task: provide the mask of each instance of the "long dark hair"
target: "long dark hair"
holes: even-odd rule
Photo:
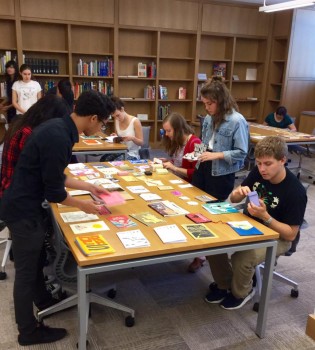
[[[14,82],[18,80],[19,78],[19,68],[17,62],[13,61],[15,60],[9,60],[5,65],[5,78],[6,82]],[[7,73],[7,68],[10,68],[8,67],[13,67],[15,70],[15,72],[12,80],[11,76]]]
[[[204,85],[201,90],[201,96],[209,100],[217,103],[217,110],[216,114],[212,116],[214,119],[215,124],[220,125],[224,121],[227,114],[231,114],[233,110],[239,110],[236,102],[232,96],[229,90],[223,82],[216,80],[212,80]]]
[[[166,116],[163,120],[163,126],[167,122],[169,122],[171,126],[174,130],[174,135],[172,140],[166,136],[163,137],[163,144],[167,153],[172,156],[184,146],[184,136],[188,136],[194,133],[192,129],[188,124],[184,117],[178,113],[174,112]]]
[[[27,126],[33,129],[42,123],[50,119],[55,118],[62,117],[69,113],[69,109],[66,102],[63,98],[55,95],[47,95],[40,99],[33,105],[29,108],[25,114],[16,118],[11,124],[6,134],[5,142],[9,142],[16,132],[21,129]]]

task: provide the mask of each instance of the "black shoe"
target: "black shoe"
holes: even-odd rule
[[[212,284],[209,286],[210,290],[210,291],[206,296],[204,300],[209,303],[219,303],[226,298],[228,294],[228,290],[224,289],[219,289],[216,284]]]
[[[59,340],[63,338],[67,335],[67,333],[66,329],[62,328],[51,328],[47,326],[46,326],[42,323],[40,323],[36,329],[30,334],[23,335],[21,334],[18,335],[18,343],[23,346],[30,345],[48,343],[54,342]]]
[[[255,294],[255,290],[253,288],[250,293],[244,298],[235,298],[233,294],[231,293],[229,293],[227,297],[220,303],[220,306],[224,309],[229,310],[233,310],[238,309],[245,305],[248,301],[252,299]]]
[[[3,229],[4,231],[5,226],[6,228],[6,223],[5,222],[0,220],[0,233]]]

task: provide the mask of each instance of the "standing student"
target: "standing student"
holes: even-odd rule
[[[33,104],[37,102],[37,100],[41,98],[41,88],[40,84],[32,79],[32,74],[31,69],[27,64],[22,64],[20,68],[20,79],[13,84],[12,89],[12,101],[13,105],[16,109],[17,115],[25,113]]]
[[[16,271],[14,287],[14,300],[16,321],[19,333],[18,338],[19,345],[28,345],[53,342],[63,338],[67,332],[62,328],[50,328],[36,321],[33,312],[33,302],[39,309],[43,309],[50,305],[51,300],[47,295],[42,269],[44,252],[44,241],[46,229],[45,219],[46,215],[42,205],[45,200],[78,208],[84,212],[96,214],[102,210],[98,203],[93,200],[82,200],[70,196],[64,187],[86,190],[97,196],[101,193],[108,193],[104,188],[65,176],[64,171],[67,166],[72,153],[72,147],[79,139],[79,133],[83,133],[88,136],[100,131],[110,115],[115,111],[115,107],[108,97],[95,91],[86,91],[81,94],[77,102],[74,112],[69,116],[51,119],[37,127],[29,138],[22,151],[15,169],[10,186],[4,191],[1,208],[1,217],[6,223],[12,235],[13,251]]]
[[[182,115],[178,113],[172,113],[164,118],[163,123],[164,135],[163,142],[166,152],[171,156],[171,160],[163,163],[164,168],[169,169],[177,175],[183,178],[187,179],[187,181],[191,182],[193,173],[195,169],[196,161],[190,161],[183,158],[185,154],[194,152],[194,148],[195,144],[200,144],[201,140],[193,134],[193,130]]]
[[[16,110],[13,105],[12,100],[12,87],[14,83],[18,80],[19,76],[19,71],[17,63],[13,60],[11,60],[6,63],[5,67],[5,71],[6,93],[6,99],[1,103],[0,108],[0,112],[2,113],[6,113],[7,117],[7,122],[10,124],[15,116],[16,116]]]
[[[112,116],[114,120],[115,129],[115,133],[112,133],[112,136],[117,136],[122,137],[123,142],[125,143],[128,149],[127,154],[127,160],[136,160],[140,159],[139,152],[140,147],[142,146],[144,141],[143,136],[142,126],[140,120],[134,116],[128,114],[125,110],[125,106],[123,101],[117,97],[112,97],[111,99],[114,104],[116,109]],[[101,161],[105,161],[122,159],[122,156],[112,155],[104,155],[101,159]]]
[[[243,167],[245,158],[247,154],[249,136],[248,125],[244,117],[239,113],[237,104],[224,83],[220,81],[214,80],[204,85],[201,91],[201,98],[208,113],[203,122],[202,135],[202,141],[207,147],[207,151],[200,155],[196,166],[196,170],[193,175],[192,184],[221,201],[226,200],[234,187],[235,173]],[[198,261],[198,258],[193,261],[193,265],[189,270],[196,270],[202,265],[203,261]]]
[[[267,115],[263,124],[266,125],[283,129],[289,128],[292,131],[296,131],[296,128],[293,121],[289,115],[287,113],[287,108],[283,106],[279,106],[276,110],[276,111]]]
[[[292,242],[298,233],[303,220],[307,202],[306,191],[295,175],[285,166],[288,151],[285,141],[279,137],[269,136],[258,142],[255,148],[256,165],[245,180],[231,194],[230,200],[236,203],[240,202],[253,190],[257,191],[259,198],[259,206],[249,202],[244,212],[279,233],[280,237],[278,241],[276,256],[283,254],[290,248]],[[211,271],[215,282],[210,285],[210,292],[206,295],[205,300],[210,303],[219,303],[222,308],[229,310],[237,309],[243,306],[253,297],[252,280],[256,266],[265,260],[266,248],[235,252],[231,255],[231,264],[226,253],[208,257]]]

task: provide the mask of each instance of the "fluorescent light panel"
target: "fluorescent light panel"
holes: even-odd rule
[[[277,4],[271,5],[266,5],[264,0],[264,6],[260,7],[259,8],[259,12],[272,12],[286,10],[296,8],[309,6],[314,5],[315,1],[305,0],[295,0],[293,1],[289,1]]]

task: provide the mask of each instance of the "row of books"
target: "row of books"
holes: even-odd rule
[[[156,95],[156,91],[155,86],[154,86],[149,85],[144,88],[144,97],[145,99],[154,100]]]
[[[146,63],[139,62],[138,65],[138,77],[156,78],[156,66],[155,62],[152,62],[147,65]]]
[[[100,81],[94,82],[93,81],[78,83],[77,81],[74,86],[74,96],[76,100],[83,91],[95,90],[103,93],[109,96],[112,96],[113,94],[114,89],[112,84],[101,80]]]
[[[24,63],[28,65],[31,69],[34,74],[59,74],[59,60],[57,59],[49,59],[35,58],[31,58],[25,57],[24,59]]]
[[[104,60],[96,60],[88,62],[85,61],[81,59],[80,58],[77,64],[77,75],[84,76],[96,76],[109,77],[113,77],[114,71],[114,66],[113,59],[106,56]]]
[[[12,60],[12,59],[16,61],[16,56],[15,54],[13,58],[11,51],[5,51],[3,55],[0,56],[0,74],[4,74],[5,72],[5,66],[8,61]]]

